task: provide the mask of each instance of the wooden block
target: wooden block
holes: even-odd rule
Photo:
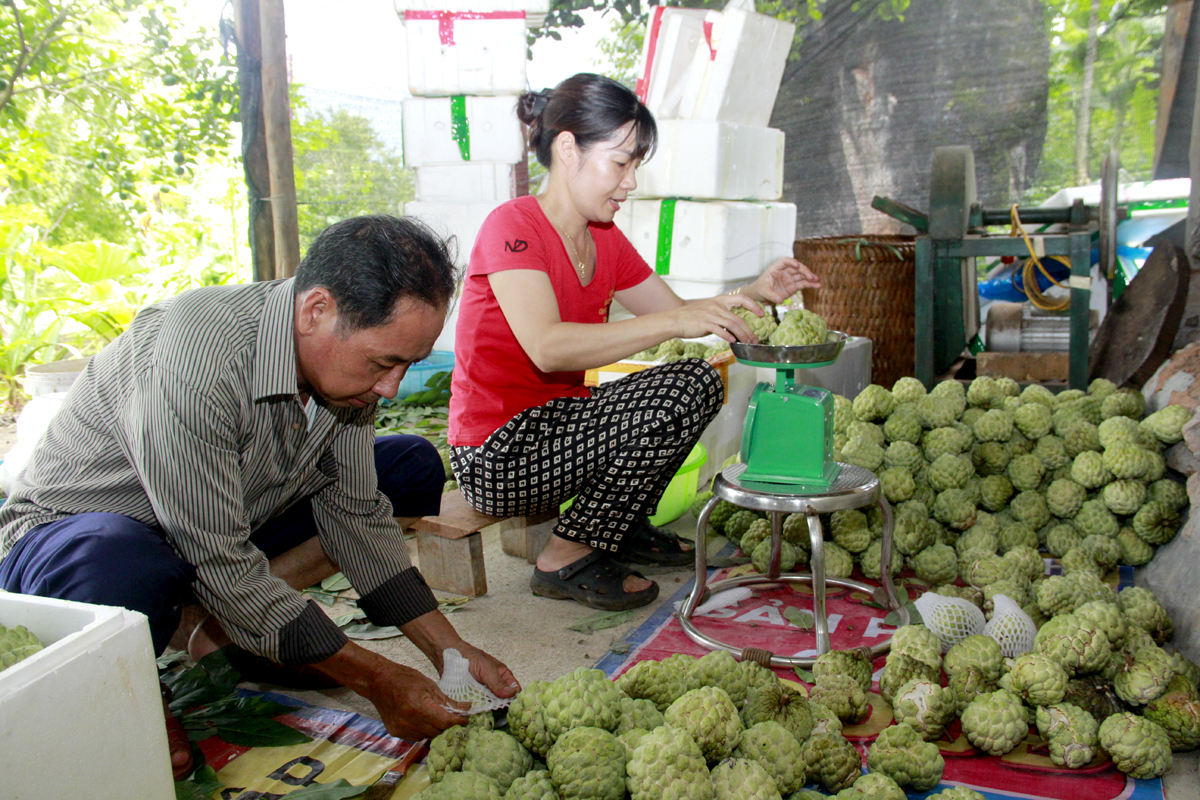
[[[412,527],[415,531],[435,534],[444,538],[452,539],[465,537],[478,532],[503,520],[500,518],[482,514],[474,510],[463,497],[461,491],[457,489],[442,495],[441,513],[433,517],[424,517],[414,522]]]
[[[1007,377],[1017,381],[1043,382],[1048,381],[1066,381],[1069,376],[1069,354],[1054,352],[994,352],[986,351],[978,354],[976,364],[977,374],[982,376]]]
[[[535,563],[538,555],[551,534],[558,514],[550,513],[529,517],[517,517],[502,521],[497,527],[501,537],[502,550],[505,554],[526,559],[527,563]]]
[[[483,550],[482,535],[478,533],[448,539],[433,532],[418,530],[417,535],[417,547],[421,573],[432,589],[468,596],[481,596],[487,593],[487,586]]]

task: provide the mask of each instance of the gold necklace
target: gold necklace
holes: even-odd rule
[[[579,274],[581,283],[585,278],[586,264],[585,259],[580,259],[571,239],[561,228],[556,225],[570,249],[574,262]]]

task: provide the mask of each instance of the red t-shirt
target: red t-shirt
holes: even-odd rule
[[[486,277],[491,273],[513,269],[538,270],[548,275],[557,298],[561,320],[574,323],[606,323],[614,293],[640,284],[653,272],[615,225],[589,225],[597,253],[595,273],[590,283],[583,287],[554,226],[545,216],[535,196],[523,196],[501,205],[489,215],[478,233],[462,289],[457,326],[448,440],[451,445],[477,446],[519,412],[565,396],[587,397],[583,371],[545,372],[537,368],[515,338]]]

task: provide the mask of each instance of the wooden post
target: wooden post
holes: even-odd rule
[[[258,0],[237,0],[234,7],[238,73],[239,99],[244,174],[248,191],[249,220],[248,233],[252,262],[252,276],[255,281],[272,280],[275,274],[274,235],[271,203],[266,199],[270,194],[264,119],[262,109],[261,72],[261,42]]]
[[[1166,16],[1166,24],[1164,33],[1161,77],[1157,111],[1153,174],[1157,177],[1158,169],[1161,158],[1166,135],[1180,82],[1185,47],[1192,14],[1193,0],[1169,0]]]
[[[286,56],[283,0],[259,0],[260,26],[262,41],[262,91],[275,244],[275,278],[291,277],[300,261],[292,143],[290,135],[290,113]]]

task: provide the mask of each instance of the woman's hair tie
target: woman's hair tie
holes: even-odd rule
[[[531,92],[532,99],[531,112],[536,117],[540,116],[550,100],[550,90],[546,89],[539,92]]]

